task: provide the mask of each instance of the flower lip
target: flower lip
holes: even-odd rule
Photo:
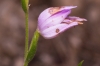
[[[88,21],[86,19],[73,16],[70,16],[66,18],[62,23],[64,23],[69,24],[73,22],[77,22],[79,24],[83,24],[82,20],[83,21]]]
[[[70,16],[68,17],[65,18],[71,20],[76,21],[88,21],[86,19],[74,16]]]

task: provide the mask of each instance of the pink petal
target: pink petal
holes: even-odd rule
[[[64,7],[60,10],[69,9],[67,10],[72,9],[78,7],[76,6],[62,6]]]
[[[71,11],[69,10],[64,10],[52,16],[45,21],[45,22],[41,24],[40,28],[44,30],[45,29],[48,27],[49,27],[59,24],[69,15]]]
[[[38,22],[39,24],[43,23],[46,19],[50,17],[52,15],[49,13],[49,9],[51,8],[48,8],[46,9],[40,14],[38,18]]]
[[[70,16],[66,18],[73,21],[88,21],[86,19],[74,16]]]
[[[40,32],[43,37],[47,39],[50,39],[56,37],[56,35],[57,35],[62,32],[69,28],[71,28],[71,27],[79,24],[76,22],[72,22],[74,23],[66,24],[60,24],[50,27],[46,29],[41,32]]]
[[[38,23],[39,27],[42,23],[46,22],[44,21],[46,20],[51,16],[63,10],[69,10],[73,8],[76,8],[78,6],[64,6],[60,8],[59,11],[53,14],[50,14],[49,12],[52,7],[50,8],[45,9],[39,16],[38,21]],[[55,8],[54,6],[53,8]]]

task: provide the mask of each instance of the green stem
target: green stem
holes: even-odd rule
[[[25,61],[28,53],[28,43],[29,39],[27,38],[29,38],[29,34],[28,25],[28,13],[25,13],[25,20],[26,18],[25,27],[26,34],[25,37],[25,49],[24,62],[24,66],[27,66],[28,64],[29,63]]]
[[[28,62],[25,61],[24,66],[28,66]]]
[[[28,15],[29,7],[28,6],[29,0],[21,0],[22,8],[25,13],[25,48],[24,61],[24,66],[28,66],[28,61],[26,61],[26,60],[28,53],[28,46],[29,38],[29,34],[28,21]]]

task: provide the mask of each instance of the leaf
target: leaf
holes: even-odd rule
[[[78,65],[78,66],[82,66],[82,65],[84,61],[83,59]]]
[[[22,7],[25,13],[29,12],[28,11],[28,6],[29,0],[21,0]]]
[[[35,56],[37,45],[37,43],[39,36],[38,30],[37,32],[36,30],[32,39],[28,53],[28,54],[25,61],[28,62],[30,62],[33,58]]]

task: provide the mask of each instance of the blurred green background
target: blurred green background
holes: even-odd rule
[[[73,9],[72,8],[72,13],[69,15],[77,16],[82,18],[86,18],[88,20],[86,23],[85,21],[83,25],[80,25],[73,27],[66,31],[60,34],[60,35],[53,39],[48,39],[50,40],[44,39],[41,35],[38,42],[37,52],[33,60],[29,63],[29,66],[77,66],[80,61],[83,60],[84,60],[83,66],[100,66],[100,0],[30,0],[29,20],[29,43],[37,26],[37,19],[40,13],[45,9],[49,7],[59,6],[63,6],[67,5],[68,6],[73,5],[78,6],[77,8]],[[25,15],[21,7],[21,5],[20,0],[0,0],[0,66],[23,66],[24,49],[25,41]]]

